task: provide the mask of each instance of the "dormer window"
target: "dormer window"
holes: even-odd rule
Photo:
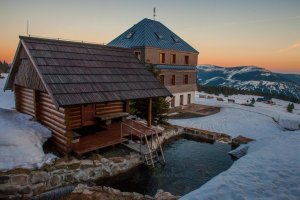
[[[136,31],[131,31],[127,34],[126,38],[128,39],[132,38],[135,32]]]
[[[179,43],[180,41],[181,40],[177,37],[173,35],[171,37],[175,43]]]
[[[164,38],[162,34],[158,32],[155,32],[155,36],[156,35],[158,39],[162,40]]]

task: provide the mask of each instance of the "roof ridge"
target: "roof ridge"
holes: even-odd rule
[[[19,36],[20,40],[26,39],[31,40],[31,39],[34,40],[46,41],[55,42],[65,43],[74,44],[81,44],[101,47],[115,49],[128,49],[123,47],[118,47],[106,45],[103,43],[104,44],[95,43],[84,41],[72,40],[68,39],[58,38],[45,37],[32,35],[26,36],[21,35]]]
[[[145,18],[128,29],[120,35],[106,45],[113,46],[130,48],[139,47],[156,47],[161,49],[165,49],[181,51],[199,53],[196,49],[191,46],[175,33],[159,21],[154,20]],[[129,38],[127,36],[130,31],[135,31],[134,35]],[[175,40],[171,37],[175,35],[178,41],[173,41]]]

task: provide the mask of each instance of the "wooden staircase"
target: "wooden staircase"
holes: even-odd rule
[[[163,165],[165,164],[165,160],[164,155],[161,144],[159,140],[158,131],[157,129],[150,128],[143,124],[135,121],[133,120],[127,120],[124,122],[122,122],[121,127],[121,134],[125,133],[131,137],[131,138],[127,143],[123,143],[125,146],[139,153],[143,156],[144,160],[144,163],[149,166],[155,167],[155,165],[159,163],[159,164]],[[134,139],[138,139],[136,141],[132,140]]]

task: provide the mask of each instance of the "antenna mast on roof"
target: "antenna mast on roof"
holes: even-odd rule
[[[29,20],[27,20],[27,37],[29,34]]]
[[[155,20],[156,14],[156,8],[154,6],[153,11],[153,20]]]

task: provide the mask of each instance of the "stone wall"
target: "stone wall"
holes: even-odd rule
[[[43,166],[43,168],[38,170],[20,169],[11,170],[6,172],[0,172],[0,199],[13,199],[28,198],[59,187],[67,185],[96,180],[100,178],[108,177],[116,175],[126,171],[142,163],[139,155],[135,153],[132,153],[124,157],[119,157],[105,158],[97,154],[94,157],[94,159],[84,160],[73,159],[69,161],[62,159],[57,160],[54,164]]]
[[[97,186],[89,187],[85,185],[79,184],[69,196],[64,199],[67,200],[80,200],[84,199],[89,200],[89,199],[114,200],[118,199],[119,200],[133,200],[131,199],[140,200],[175,200],[181,198],[173,195],[168,192],[165,192],[161,190],[158,190],[157,194],[153,197],[152,197],[148,195],[143,195],[138,193],[122,192],[119,190],[108,187],[103,186],[105,187]]]

